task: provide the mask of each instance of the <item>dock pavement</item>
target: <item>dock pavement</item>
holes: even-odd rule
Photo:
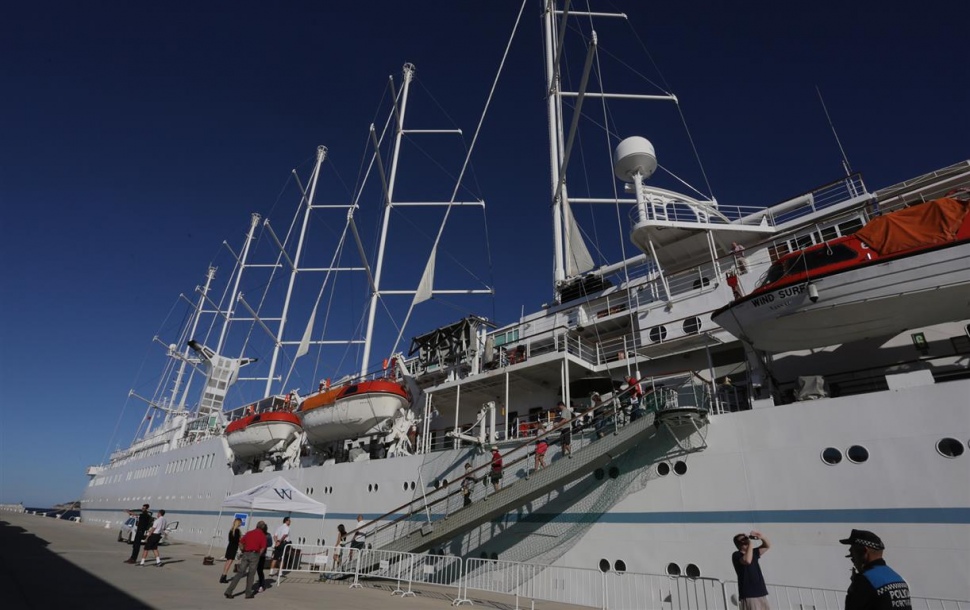
[[[1,604],[5,610],[45,610],[57,607],[96,608],[100,610],[183,610],[238,607],[298,610],[431,610],[452,608],[456,588],[414,584],[414,596],[391,595],[396,583],[385,581],[366,582],[363,588],[350,589],[347,582],[302,579],[297,575],[273,586],[251,599],[244,599],[245,579],[239,582],[234,599],[226,599],[223,594],[226,586],[218,582],[222,571],[221,548],[175,540],[160,548],[163,566],[155,567],[151,553],[144,567],[123,563],[130,555],[130,546],[117,541],[118,530],[35,515],[0,512],[0,567],[5,575]],[[510,610],[516,607],[514,597],[471,591],[472,608]],[[520,600],[519,607],[540,610],[576,610],[585,607],[541,601]],[[203,566],[203,559],[209,553],[217,558],[215,565]]]

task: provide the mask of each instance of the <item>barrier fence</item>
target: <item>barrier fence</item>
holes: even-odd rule
[[[391,595],[412,596],[414,583],[454,588],[453,605],[475,604],[471,593],[478,592],[508,596],[516,609],[533,607],[536,601],[562,603],[606,610],[641,610],[651,608],[675,610],[731,610],[738,607],[737,583],[713,578],[633,573],[525,563],[485,558],[463,558],[455,556],[302,544],[291,544],[284,550],[279,585],[292,573],[316,576],[318,580],[347,580],[351,588],[361,587],[360,580],[382,580],[396,583]],[[836,590],[768,584],[769,600],[774,607],[820,610],[842,610],[846,592]],[[913,610],[970,610],[970,601],[912,597]]]

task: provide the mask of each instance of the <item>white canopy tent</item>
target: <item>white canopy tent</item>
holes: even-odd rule
[[[279,476],[247,490],[228,496],[222,503],[222,508],[243,509],[251,512],[259,510],[282,512],[293,512],[326,516],[326,505],[311,498],[297,489],[284,478]]]

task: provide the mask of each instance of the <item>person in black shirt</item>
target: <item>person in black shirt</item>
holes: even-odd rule
[[[854,566],[845,601],[845,610],[912,610],[908,584],[900,575],[890,568],[882,558],[885,547],[880,538],[870,531],[853,529],[847,539],[841,539],[840,543],[849,545],[849,556]]]
[[[760,558],[770,547],[770,542],[760,532],[752,531],[748,535],[741,533],[734,536],[734,543],[737,549],[732,555],[732,560],[738,581],[739,610],[769,610],[768,593],[760,565]],[[761,540],[761,545],[755,548],[751,542],[755,540]]]
[[[136,564],[139,551],[143,540],[147,531],[153,524],[153,519],[149,510],[149,504],[144,504],[139,514],[137,512],[136,530],[134,539],[132,543],[132,552],[131,557],[124,563],[132,564]],[[133,516],[136,515],[135,511],[129,510],[128,514]]]

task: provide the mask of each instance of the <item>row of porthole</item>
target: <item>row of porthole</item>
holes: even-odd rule
[[[936,445],[937,452],[942,456],[948,458],[956,458],[963,455],[965,451],[963,443],[959,440],[950,437],[946,437],[939,440]],[[860,464],[866,462],[869,458],[869,451],[864,447],[860,445],[852,445],[845,452],[846,458],[851,462],[855,464]],[[821,456],[822,461],[828,465],[836,465],[841,463],[843,455],[839,449],[832,447],[828,447],[822,451]]]
[[[691,563],[687,564],[683,570],[677,563],[671,562],[666,567],[666,574],[674,576],[679,576],[683,574],[691,578],[698,578],[702,575],[698,565]],[[617,560],[612,563],[607,559],[604,558],[599,561],[599,568],[601,572],[606,572],[613,571],[619,574],[627,572],[627,566],[623,560]]]
[[[700,318],[692,316],[684,319],[682,326],[683,331],[685,335],[693,335],[698,333],[702,325]],[[667,328],[663,325],[659,325],[651,328],[649,332],[649,338],[652,343],[661,343],[667,338]]]
[[[662,477],[669,475],[671,471],[671,466],[666,462],[661,462],[656,466],[657,474]],[[673,466],[673,472],[678,475],[682,475],[686,474],[688,468],[686,463],[682,461],[676,461]]]

